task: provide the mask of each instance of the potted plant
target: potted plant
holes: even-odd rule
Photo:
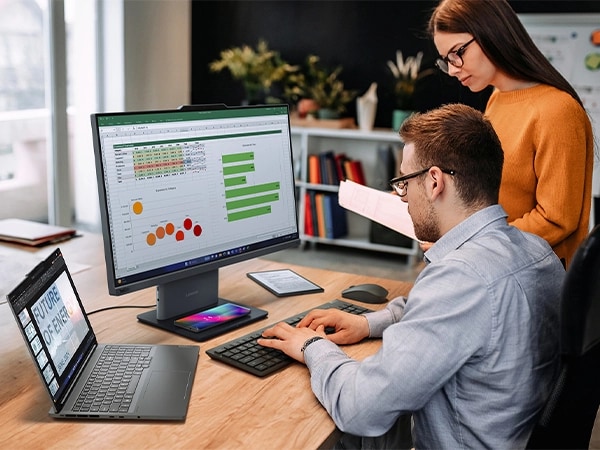
[[[297,81],[297,86],[302,98],[311,100],[318,105],[318,114],[319,118],[333,119],[339,118],[346,110],[347,106],[357,95],[356,91],[345,89],[343,81],[339,77],[343,67],[339,66],[332,70],[323,67],[319,64],[320,58],[314,55],[309,55],[306,61],[305,73]]]
[[[283,89],[282,96],[287,103],[291,105],[296,105],[296,109],[299,117],[304,118],[308,115],[316,115],[320,106],[315,101],[308,97],[307,75],[301,70],[297,71],[291,72],[281,82]]]
[[[415,88],[418,80],[432,73],[431,68],[420,72],[423,55],[422,51],[418,52],[416,56],[410,56],[404,59],[402,51],[398,50],[396,53],[396,62],[388,61],[387,64],[391,71],[394,78],[393,91],[395,98],[396,108],[393,114],[393,130],[398,131],[402,122],[415,110],[414,97]]]
[[[250,104],[260,102],[268,96],[273,85],[283,80],[292,73],[298,70],[298,66],[293,66],[284,61],[278,52],[269,49],[267,41],[261,39],[255,48],[245,45],[224,50],[220,52],[220,58],[209,63],[209,69],[214,72],[219,72],[226,69],[230,72],[233,78],[242,82],[246,94],[245,102]]]

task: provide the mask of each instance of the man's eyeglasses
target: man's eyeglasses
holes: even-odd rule
[[[410,174],[409,174],[394,178],[388,182],[390,185],[400,197],[406,196],[407,192],[407,188],[408,180],[419,176],[428,172],[433,166],[421,170]],[[439,169],[444,173],[451,175],[455,175],[457,173],[453,170],[447,169]]]
[[[448,64],[450,64],[457,68],[461,68],[464,63],[462,56],[470,44],[475,41],[475,37],[460,47],[456,50],[449,52],[445,57],[436,59],[436,63],[437,67],[444,72],[447,73],[449,72],[449,68]]]

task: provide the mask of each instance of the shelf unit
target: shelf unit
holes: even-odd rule
[[[363,131],[355,129],[332,129],[328,128],[296,127],[292,126],[291,133],[294,157],[296,184],[298,192],[300,238],[303,246],[307,243],[319,243],[404,255],[408,256],[408,264],[414,264],[421,252],[417,241],[411,241],[412,245],[408,247],[375,243],[370,241],[369,236],[371,221],[353,212],[347,211],[349,234],[343,238],[332,239],[309,235],[305,234],[304,221],[306,207],[305,200],[305,194],[312,190],[324,192],[337,192],[340,188],[336,185],[314,184],[308,183],[308,154],[318,154],[324,151],[332,150],[336,153],[344,153],[350,157],[361,161],[368,186],[375,187],[383,181],[377,178],[376,168],[377,158],[377,149],[381,146],[392,146],[398,155],[401,143],[397,133],[387,129],[368,131]]]

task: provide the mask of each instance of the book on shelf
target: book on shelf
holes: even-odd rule
[[[323,196],[326,194],[320,193],[315,194],[315,201],[316,207],[318,236],[324,238],[326,237],[325,228],[325,214],[323,204]]]
[[[321,183],[331,185],[338,185],[340,181],[336,167],[335,156],[334,151],[330,150],[320,153],[319,155],[321,171]]]
[[[347,179],[346,175],[344,165],[345,162],[348,158],[345,153],[339,153],[334,156],[336,171],[338,176],[338,180],[341,181]]]
[[[333,194],[325,194],[323,200],[323,205],[325,212],[325,233],[327,238],[334,239],[346,236],[348,232],[346,213],[345,209],[339,205],[338,196]]]
[[[314,236],[318,236],[317,210],[316,205],[316,191],[309,191],[309,202],[308,209],[310,209],[311,223],[311,233],[310,235]]]
[[[362,164],[360,160],[350,158],[343,153],[335,153],[332,149],[318,154],[312,154],[308,155],[308,175],[307,179],[309,183],[314,184],[337,185],[344,180],[350,180],[366,186],[366,179]]]
[[[346,172],[346,180],[354,181],[354,182],[359,184],[366,185],[366,180],[363,169],[362,164],[360,160],[348,160],[345,162]]]
[[[327,193],[311,191],[305,195],[305,234],[309,236],[316,236],[324,238],[334,239],[346,236],[348,232],[348,227],[346,213],[345,209],[339,205],[338,195],[333,193]]]
[[[314,236],[313,215],[312,202],[311,198],[310,193],[306,192],[305,195],[305,224],[304,231],[306,235]]]
[[[308,157],[308,179],[309,183],[316,184],[321,184],[321,177],[320,160],[319,155],[315,154],[309,154]]]

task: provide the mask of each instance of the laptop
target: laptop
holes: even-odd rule
[[[99,344],[76,289],[60,249],[56,249],[50,256],[36,266],[14,290],[7,295],[7,300],[16,319],[37,370],[53,402],[49,415],[57,418],[171,420],[185,420],[199,354],[199,345],[177,345]],[[102,361],[109,364],[107,368],[98,367]],[[100,400],[91,397],[100,395]]]

